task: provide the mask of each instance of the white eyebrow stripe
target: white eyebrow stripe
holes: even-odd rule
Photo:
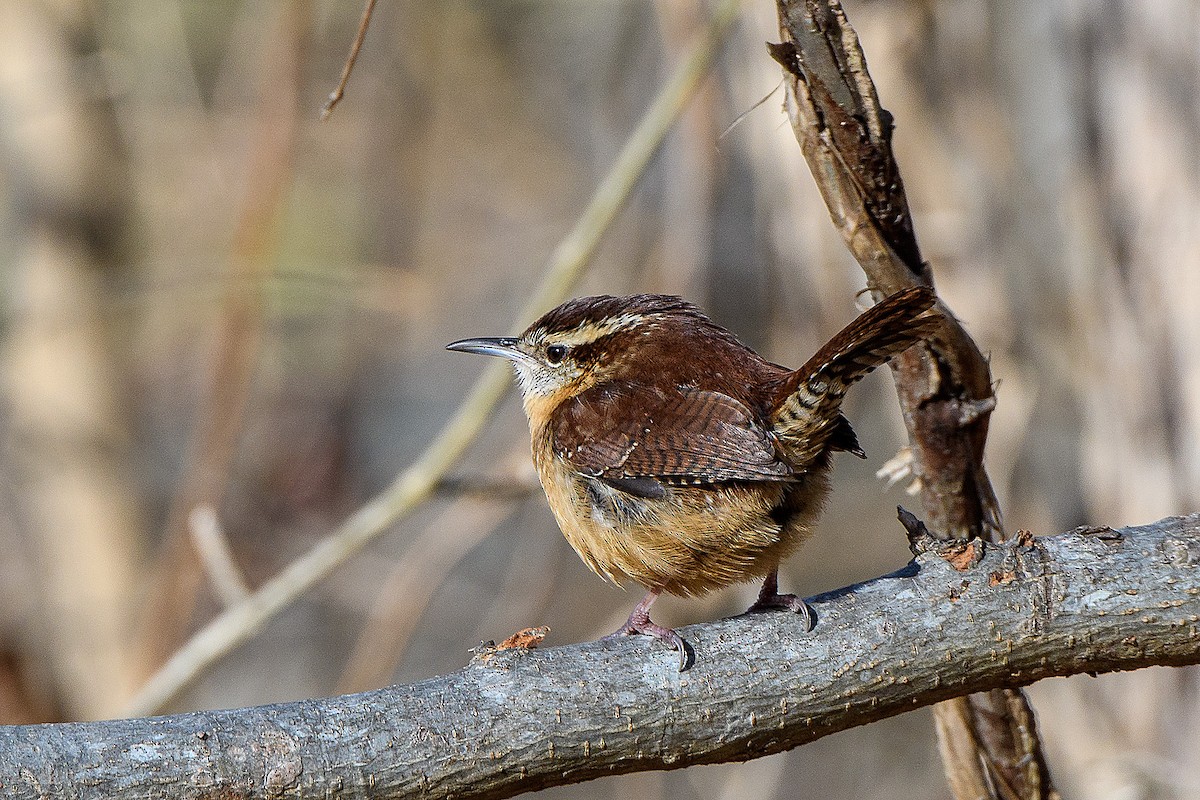
[[[568,332],[556,335],[552,334],[547,337],[547,341],[560,342],[566,344],[586,344],[631,327],[646,319],[648,315],[636,314],[623,314],[596,322],[587,322]]]

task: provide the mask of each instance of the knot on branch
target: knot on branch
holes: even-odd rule
[[[1177,567],[1193,567],[1200,564],[1200,543],[1194,540],[1174,537],[1168,537],[1163,540],[1161,548],[1170,563]],[[1120,539],[1119,532],[1116,537]]]
[[[933,553],[944,560],[957,571],[961,572],[977,565],[984,557],[986,545],[983,540],[976,538],[968,540],[938,538],[929,531],[924,522],[899,505],[897,509],[898,519],[905,528],[909,543],[909,548],[915,557],[927,553]]]
[[[1123,542],[1123,536],[1120,532],[1106,525],[1104,526],[1081,526],[1074,529],[1070,533],[1077,535],[1095,539],[1109,545],[1118,545]]]

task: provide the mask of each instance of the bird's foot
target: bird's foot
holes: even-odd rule
[[[617,631],[603,637],[602,640],[610,640],[629,635],[647,635],[668,643],[679,653],[679,671],[684,673],[694,661],[691,648],[675,630],[655,623],[649,618],[649,607],[660,593],[652,590],[635,608],[625,623]]]
[[[785,609],[800,616],[806,631],[811,631],[816,623],[813,610],[803,599],[794,594],[782,594],[777,591],[777,575],[773,572],[764,581],[763,586],[755,603],[748,609],[747,613],[752,613],[775,609]]]

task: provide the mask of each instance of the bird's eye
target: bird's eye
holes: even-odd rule
[[[568,349],[565,345],[557,344],[547,346],[546,353],[546,360],[552,365],[556,365],[562,362],[567,353]]]

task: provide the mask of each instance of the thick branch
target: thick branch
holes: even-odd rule
[[[758,614],[682,629],[699,656],[694,669],[679,674],[674,654],[642,636],[532,652],[519,648],[487,651],[457,673],[416,684],[321,700],[148,719],[0,728],[0,792],[6,797],[275,797],[502,797],[605,775],[753,758],[788,749],[834,732],[966,693],[1022,685],[1050,676],[1200,663],[1200,518],[1199,514],[1126,530],[1088,529],[1042,539],[1022,535],[1005,544],[919,542],[934,547],[894,574],[811,599],[819,625],[806,635],[788,614]]]

